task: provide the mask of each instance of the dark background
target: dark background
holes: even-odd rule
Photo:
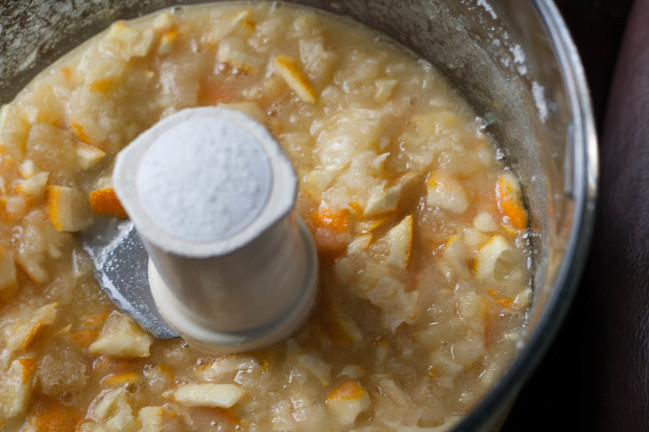
[[[554,342],[539,367],[523,388],[501,432],[536,431],[597,431],[605,429],[597,421],[602,406],[598,403],[604,396],[595,375],[602,372],[594,370],[599,354],[597,345],[591,345],[592,337],[586,337],[589,331],[588,324],[593,321],[593,302],[590,275],[595,274],[595,261],[592,255],[586,265],[583,278],[567,318]],[[604,119],[618,52],[632,5],[632,0],[555,0],[571,32],[582,59],[591,92],[598,131],[601,140]]]

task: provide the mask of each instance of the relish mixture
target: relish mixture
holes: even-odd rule
[[[497,156],[496,143],[481,131],[482,122],[438,70],[382,36],[340,17],[277,3],[224,3],[166,10],[133,22],[118,22],[46,70],[0,111],[0,431],[126,432],[131,431],[438,431],[449,427],[477,403],[511,361],[532,293],[525,236],[528,223],[518,180]],[[212,105],[242,111],[265,125],[292,159],[300,181],[297,209],[314,236],[320,263],[320,297],[310,320],[287,340],[262,351],[222,357],[202,353],[181,340],[156,340],[116,309],[93,278],[92,265],[74,234],[87,229],[97,218],[126,217],[111,187],[113,157],[134,138],[161,119],[183,108]]]

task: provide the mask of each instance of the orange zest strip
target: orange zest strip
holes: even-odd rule
[[[80,124],[70,121],[70,124],[78,138],[81,142],[88,144],[92,144],[90,139],[88,135],[85,132],[83,128]]]
[[[89,200],[92,212],[96,214],[107,215],[122,219],[127,219],[128,215],[119,200],[113,188],[107,188],[90,191]]]
[[[322,207],[310,215],[311,222],[316,226],[330,229],[339,232],[346,232],[349,228],[349,209],[341,209]]]
[[[348,380],[343,383],[330,392],[326,400],[357,400],[362,398],[366,393],[362,386],[361,386],[354,380]]]
[[[496,188],[496,194],[498,207],[501,212],[517,230],[522,230],[526,229],[528,224],[527,213],[523,205],[520,184],[512,172],[505,172],[499,176]]]

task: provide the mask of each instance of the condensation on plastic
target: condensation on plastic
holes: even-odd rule
[[[564,24],[551,0],[467,0],[455,1],[433,0],[298,0],[293,1],[351,17],[384,33],[435,64],[446,72],[486,121],[486,130],[502,143],[502,152],[521,178],[532,217],[535,292],[526,330],[522,336],[517,356],[508,370],[480,404],[457,426],[456,430],[482,430],[497,427],[524,381],[536,365],[555,334],[572,298],[589,245],[597,176],[596,138],[588,91],[579,58]],[[0,3],[0,102],[7,103],[43,68],[91,36],[108,27],[113,20],[134,18],[165,7],[195,3],[199,1],[135,0],[25,0]]]

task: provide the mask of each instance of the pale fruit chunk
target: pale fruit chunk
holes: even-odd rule
[[[518,293],[515,297],[513,304],[513,308],[517,309],[522,310],[526,309],[529,305],[532,297],[532,290],[529,288],[525,288]]]
[[[331,342],[338,346],[348,346],[360,342],[364,336],[351,316],[342,309],[328,300],[324,300],[322,304],[321,324],[326,335]],[[343,261],[338,259],[338,262]]]
[[[143,31],[139,31],[127,25],[126,23],[120,21],[112,24],[103,40],[117,44],[113,52],[128,61],[131,57],[144,57],[149,53],[153,45],[155,36],[152,30],[148,29]]]
[[[386,420],[381,420],[385,425],[391,428],[396,431],[403,432],[444,432],[451,431],[461,419],[460,417],[451,417],[444,423],[438,426],[429,427],[409,426],[405,426],[397,422]]]
[[[217,43],[223,39],[231,34],[234,29],[246,20],[252,13],[252,9],[248,8],[242,10],[234,12],[229,19],[225,19],[220,22],[218,26],[214,26],[209,36],[209,43]]]
[[[60,248],[66,244],[69,240],[69,234],[58,232],[48,221],[48,217],[43,208],[39,207],[34,210],[24,217],[22,224],[22,234],[17,252],[16,263],[33,281],[39,284],[45,282],[48,278],[48,273],[46,269],[46,263],[49,258],[57,259],[61,256],[61,252]]]
[[[447,134],[457,127],[459,122],[458,119],[458,114],[443,108],[439,107],[428,113],[415,115],[412,120],[421,134],[427,137],[433,137]]]
[[[31,176],[17,185],[16,188],[18,192],[23,194],[32,200],[38,200],[42,199],[45,195],[47,188],[49,173],[45,172],[41,172]]]
[[[516,251],[512,245],[501,235],[494,235],[480,250],[477,258],[475,262],[474,272],[477,279],[484,280],[493,280],[499,282],[503,281],[509,273],[512,260],[515,259]]]
[[[104,355],[121,358],[137,358],[148,357],[150,354],[150,347],[153,341],[151,336],[145,332],[127,315],[114,311],[108,317],[96,341],[89,346],[89,352],[94,355]]]
[[[314,169],[307,174],[304,178],[304,182],[303,183],[305,191],[315,198],[320,198],[321,194],[329,187],[339,174],[341,172],[336,169]]]
[[[168,29],[160,38],[160,42],[157,51],[159,55],[164,55],[170,53],[178,37],[178,31],[175,29]]]
[[[487,212],[482,211],[474,219],[473,223],[475,228],[483,232],[488,233],[496,231],[498,229],[498,225],[492,216]]]
[[[304,39],[300,38],[299,43],[299,47],[300,59],[310,77],[318,81],[323,82],[331,76],[332,70],[336,57],[335,52],[325,49],[324,44],[324,40],[321,36],[311,39]]]
[[[408,215],[387,233],[386,237],[389,245],[389,253],[387,259],[387,263],[400,269],[404,270],[408,267],[412,250],[413,236],[413,215]]]
[[[188,384],[180,386],[174,393],[174,397],[177,402],[189,407],[196,406],[211,407],[230,408],[240,401],[245,394],[245,390],[239,386],[234,384],[219,384],[206,383],[202,384]]]
[[[92,403],[90,411],[91,418],[96,422],[103,426],[103,430],[112,432],[123,431],[137,431],[137,425],[129,399],[129,393],[123,386],[100,394],[99,398]]]
[[[56,320],[58,303],[54,302],[39,308],[32,312],[27,312],[23,313],[24,318],[18,319],[9,337],[7,347],[10,353],[19,352],[24,352],[30,349],[36,339],[46,327],[52,324]]]
[[[106,153],[100,149],[92,145],[82,142],[76,143],[76,151],[78,164],[80,168],[85,169],[90,169],[102,160]]]
[[[220,41],[217,53],[217,60],[222,63],[226,64],[232,68],[251,74],[259,70],[262,62],[256,57],[247,53],[244,43],[239,38],[228,38]]]
[[[73,232],[82,231],[92,224],[92,217],[90,216],[89,207],[85,198],[81,192],[77,189],[72,187],[58,186],[50,186],[46,189],[48,193],[47,202],[48,213],[51,221],[56,230],[60,232]]]
[[[399,281],[389,276],[383,276],[377,283],[374,288],[365,294],[366,298],[373,304],[377,306],[383,310],[382,319],[383,326],[393,332],[401,323],[408,322],[413,322],[417,315],[417,311],[416,307],[418,298],[418,291],[405,292],[405,285]]]
[[[25,179],[27,179],[31,177],[37,173],[38,169],[33,161],[28,159],[29,160],[26,160],[19,166],[18,171],[21,176]]]
[[[0,300],[6,300],[14,294],[17,282],[17,274],[13,251],[4,248],[0,245]]]
[[[205,380],[212,381],[216,381],[226,379],[232,379],[238,371],[242,371],[251,372],[261,367],[258,361],[252,357],[244,355],[230,355],[216,358],[214,361],[203,366],[197,368],[196,372],[198,376]]]
[[[431,173],[427,183],[427,197],[426,201],[429,206],[437,206],[450,212],[456,214],[464,213],[468,207],[468,201],[466,193],[460,181],[456,178],[450,175],[437,171]]]
[[[355,237],[353,241],[349,245],[347,251],[347,255],[350,256],[357,255],[368,249],[373,239],[373,233],[368,233],[366,234],[361,234]]]
[[[395,79],[376,79],[375,84],[376,90],[374,95],[374,99],[380,102],[383,102],[389,99],[392,95],[399,81]]]
[[[371,152],[371,157],[376,158],[376,146],[382,143],[389,143],[392,132],[391,123],[382,112],[375,110],[355,108],[341,111],[321,120],[315,120],[312,125],[310,131],[312,135],[317,137],[314,151],[314,164],[317,160],[325,169],[342,169],[349,165],[350,161],[354,162],[358,156],[365,152]]]
[[[403,190],[412,186],[418,178],[417,174],[412,172],[408,172],[399,179],[396,184],[390,187],[380,186],[372,189],[362,216],[368,217],[375,216],[391,212],[396,210],[401,199]]]
[[[447,279],[450,281],[454,275],[464,276],[469,273],[468,267],[466,261],[467,257],[467,253],[465,245],[461,238],[461,235],[453,234],[446,241],[441,259],[437,261],[440,269]]]
[[[315,93],[303,72],[298,62],[290,56],[278,56],[273,59],[274,70],[299,97],[305,102],[314,103],[316,99]]]
[[[76,392],[81,390],[88,383],[89,377],[85,355],[71,347],[56,347],[58,348],[46,354],[39,360],[38,369],[36,376],[39,387],[43,394],[56,397],[60,396],[66,392]]]
[[[4,421],[25,413],[29,405],[33,388],[33,378],[36,367],[36,360],[31,358],[20,358],[11,362],[8,370],[0,374],[0,426]]]
[[[353,380],[348,380],[331,391],[327,398],[327,407],[339,424],[344,425],[350,425],[354,423],[359,414],[371,407],[371,402],[368,394],[362,386]]]
[[[298,362],[316,377],[320,381],[323,386],[328,387],[330,383],[331,366],[326,363],[322,360],[313,355],[307,354],[302,354],[297,356]]]
[[[160,432],[168,430],[176,430],[172,428],[169,428],[169,424],[173,419],[177,417],[178,414],[166,407],[160,406],[148,406],[140,409],[138,415],[138,419],[142,426],[138,432]]]
[[[169,12],[165,12],[156,17],[153,22],[153,27],[155,31],[161,32],[168,31],[174,26],[175,22],[174,15]]]
[[[78,426],[77,432],[107,432],[109,431],[100,424],[94,422],[88,421],[89,422],[84,422]],[[36,431],[28,430],[24,432],[34,432]]]

